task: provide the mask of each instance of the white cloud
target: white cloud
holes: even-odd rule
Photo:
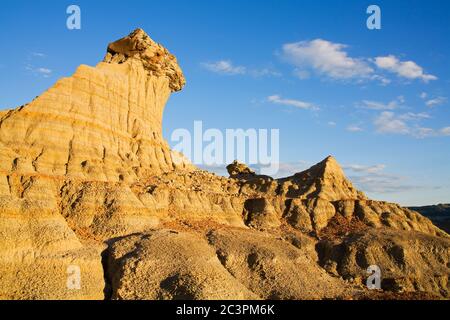
[[[294,70],[294,75],[301,79],[306,79],[310,77],[310,71],[312,70],[319,74],[337,80],[347,80],[351,79],[360,82],[366,80],[379,81],[382,86],[388,85],[392,81],[383,74],[379,74],[383,71],[388,71],[396,74],[397,76],[411,80],[419,79],[425,82],[433,81],[439,79],[435,76],[424,72],[423,68],[413,61],[401,61],[394,55],[381,56],[374,58],[365,58],[351,57],[346,50],[347,45],[333,42],[321,39],[315,39],[310,41],[302,41],[291,43],[287,43],[282,46],[281,57],[296,67]]]
[[[241,66],[236,66],[229,60],[220,60],[220,61],[208,63],[202,63],[203,68],[204,67],[208,70],[217,73],[221,74],[232,75],[245,74],[246,72],[247,71],[245,67]]]
[[[396,99],[386,103],[375,101],[367,100],[363,100],[361,104],[361,107],[368,109],[377,110],[392,110],[396,109],[401,106],[402,103],[404,103],[404,99],[402,95],[396,98]]]
[[[347,131],[354,132],[360,132],[364,130],[360,127],[361,126],[356,125],[349,125],[346,129]]]
[[[356,58],[349,57],[347,52],[343,50],[348,46],[342,44],[334,43],[320,39],[316,39],[311,41],[306,41],[284,44],[282,48],[282,54],[285,59],[297,67],[296,74],[305,75],[302,68],[311,68],[320,74],[324,74],[334,79],[368,78],[374,71],[364,60]]]
[[[450,127],[439,129],[435,129],[421,126],[417,123],[421,120],[431,118],[427,113],[408,113],[397,115],[392,112],[386,111],[380,114],[374,121],[376,131],[380,133],[409,135],[419,139],[424,138],[431,137],[446,136],[450,135]]]
[[[407,134],[411,133],[405,121],[399,118],[392,112],[384,111],[375,119],[374,123],[377,132],[382,133]]]
[[[332,121],[328,121],[330,122],[326,123],[330,126],[336,126],[337,125],[336,122]]]
[[[397,74],[398,76],[412,80],[416,79],[420,79],[425,82],[439,79],[435,76],[430,74],[425,74],[423,68],[418,65],[412,61],[401,61],[393,55],[389,55],[382,57],[376,57],[374,61],[378,68],[390,71]]]
[[[438,106],[444,104],[447,100],[447,98],[445,97],[438,97],[436,98],[435,98],[428,100],[425,102],[426,106],[431,107]]]
[[[268,101],[275,104],[290,106],[302,109],[307,109],[318,110],[318,107],[311,103],[302,101],[300,100],[289,99],[285,99],[278,95],[272,95],[267,98]]]
[[[418,96],[422,99],[426,99],[428,96],[429,95],[425,92],[423,92]]]

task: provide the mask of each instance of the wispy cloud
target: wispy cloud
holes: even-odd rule
[[[364,131],[364,129],[358,125],[352,124],[354,125],[351,125],[347,126],[346,130],[350,132],[360,132]]]
[[[42,66],[43,62],[47,56],[47,55],[41,52],[31,52],[30,54],[29,52],[27,59],[28,63],[26,64],[25,69],[26,70],[30,73],[36,76],[40,76],[46,78],[47,78],[51,76],[53,72],[50,68]],[[40,66],[35,66],[37,65],[42,65]]]
[[[388,71],[396,74],[397,76],[405,78],[410,80],[419,79],[425,82],[439,79],[435,76],[430,74],[426,74],[421,66],[416,63],[412,61],[400,61],[395,55],[389,55],[385,56],[376,57],[374,61],[377,67]]]
[[[425,103],[427,107],[433,107],[445,104],[447,102],[447,98],[445,97],[438,97],[426,101]]]
[[[375,110],[393,110],[399,108],[404,102],[404,100],[403,96],[400,96],[395,99],[387,103],[369,100],[363,100],[359,105],[363,108]]]
[[[245,74],[246,72],[246,68],[242,66],[236,66],[229,60],[219,60],[221,61],[211,62],[206,62],[201,64],[204,68],[212,72],[219,73],[219,74],[232,75]]]
[[[386,165],[382,164],[370,165],[350,164],[352,165],[344,165],[343,168],[351,181],[357,186],[357,188],[365,192],[382,193],[381,194],[402,192],[422,188],[422,186],[415,185],[410,183],[408,178],[400,175],[388,173],[385,173]]]
[[[50,75],[52,72],[53,71],[47,68],[46,68],[41,67],[34,70],[41,74],[46,75]]]
[[[345,170],[349,170],[360,173],[377,173],[384,170],[386,166],[387,165],[382,164],[372,165],[371,166],[355,164],[352,164],[348,165],[344,165],[343,168]]]
[[[53,71],[51,69],[44,67],[33,67],[32,65],[28,65],[24,68],[28,71],[35,75],[45,77],[43,78],[47,78],[51,76]]]
[[[248,75],[256,78],[260,77],[271,76],[279,77],[282,74],[272,68],[252,68],[240,65],[236,65],[230,60],[220,60],[213,62],[204,62],[200,64],[207,70],[216,73],[224,75]]]
[[[418,138],[436,137],[449,135],[450,131],[448,127],[440,129],[436,129],[422,126],[419,124],[420,120],[431,118],[427,113],[411,113],[411,112],[398,115],[393,112],[388,111],[384,111],[375,118],[374,125],[377,133],[390,134],[409,135]]]
[[[430,119],[432,117],[427,113],[423,112],[419,113],[408,112],[398,116],[400,120],[409,121],[426,119]]]
[[[282,74],[279,72],[270,68],[266,68],[258,69],[247,68],[247,74],[257,78],[260,77],[271,76],[276,77],[280,77]]]
[[[296,68],[293,72],[294,76],[295,76],[300,79],[303,80],[310,78],[311,75],[309,71],[303,70]]]
[[[396,116],[394,112],[384,111],[374,120],[374,124],[377,132],[382,133],[405,134],[410,134],[410,129],[404,120]]]
[[[270,102],[275,104],[289,106],[304,109],[318,110],[319,108],[315,105],[312,103],[307,102],[299,100],[291,99],[285,99],[278,95],[271,95],[266,99]]]
[[[444,127],[446,128],[442,128],[440,131],[441,134],[445,136],[450,136],[450,127]]]
[[[47,56],[46,54],[39,52],[33,52],[30,54],[34,57],[38,57],[43,58]]]
[[[365,192],[369,192],[387,194],[402,192],[408,191],[421,188],[420,186],[416,185],[408,184],[407,178],[401,176],[395,175],[384,174],[378,173],[380,174],[354,175],[349,175],[349,179],[360,189]]]

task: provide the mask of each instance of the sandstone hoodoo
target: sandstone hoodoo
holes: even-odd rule
[[[150,39],[142,30],[138,29],[127,37],[109,45],[105,59],[94,68],[82,64],[72,77],[59,80],[53,87],[29,104],[5,114],[1,119],[0,141],[2,149],[0,169],[7,171],[29,174],[41,174],[104,181],[133,181],[142,175],[173,170],[177,162],[172,160],[170,149],[162,137],[162,115],[167,100],[171,92],[181,90],[185,83],[184,77],[175,57],[164,48]]]
[[[417,212],[389,203],[370,200],[353,186],[333,157],[329,157],[309,169],[286,178],[278,179],[258,175],[243,163],[235,162],[227,167],[230,177],[221,177],[199,169],[171,150],[162,136],[162,118],[165,105],[171,93],[181,90],[186,82],[175,57],[142,30],[138,29],[126,37],[110,44],[103,62],[94,67],[81,65],[72,76],[57,81],[55,85],[27,105],[0,114],[0,299],[249,299],[394,298],[411,297],[448,298],[450,236]],[[366,289],[367,267],[377,264],[382,272],[382,290],[374,292]]]

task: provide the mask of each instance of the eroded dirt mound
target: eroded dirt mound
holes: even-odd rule
[[[213,248],[209,246],[205,240],[195,234],[168,230],[158,230],[143,234],[131,235],[113,241],[109,250],[107,265],[108,275],[111,280],[110,288],[113,299],[253,299],[258,298],[223,268]]]
[[[396,292],[431,292],[445,297],[449,297],[449,276],[450,239],[435,237],[417,232],[408,232],[383,228],[379,230],[374,230],[369,228],[361,232],[351,233],[341,239],[327,239],[318,243],[318,248],[321,264],[332,273],[345,279],[351,280],[355,283],[363,283],[367,275],[367,268],[372,265],[377,265],[382,271],[382,281],[381,285],[384,290]]]
[[[208,235],[208,239],[211,245],[215,247],[218,255],[223,265],[233,276],[263,299],[310,299],[337,298],[343,295],[346,290],[350,290],[350,286],[341,279],[330,276],[327,272],[318,265],[316,256],[313,251],[314,242],[309,239],[295,239],[303,245],[297,247],[282,238],[276,237],[270,234],[246,230],[229,230],[224,229],[217,231],[211,231]]]

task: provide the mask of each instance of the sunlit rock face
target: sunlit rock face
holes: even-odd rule
[[[95,67],[81,65],[71,77],[59,80],[54,86],[30,103],[20,108],[10,111],[2,116],[0,131],[1,152],[1,170],[30,174],[34,173],[103,181],[132,181],[143,175],[159,173],[173,170],[175,166],[169,147],[162,137],[162,118],[165,105],[171,92],[181,90],[186,82],[174,56],[161,46],[150,39],[142,30],[138,29],[128,36],[109,45],[105,59]]]
[[[335,159],[328,157],[309,169],[286,178],[276,179],[256,173],[243,163],[234,162],[227,167],[230,177],[222,177],[197,169],[179,154],[172,151],[162,136],[162,119],[165,106],[170,94],[183,88],[185,79],[175,57],[138,28],[129,35],[109,45],[104,60],[94,67],[81,65],[72,76],[57,81],[55,85],[27,105],[0,113],[0,298],[11,299],[258,299],[370,298],[375,296],[364,287],[367,266],[377,264],[389,276],[381,297],[401,298],[403,290],[418,297],[441,297],[448,297],[449,236],[420,214],[394,204],[370,200],[352,185]],[[73,291],[68,285],[78,273],[81,278],[81,287]]]

